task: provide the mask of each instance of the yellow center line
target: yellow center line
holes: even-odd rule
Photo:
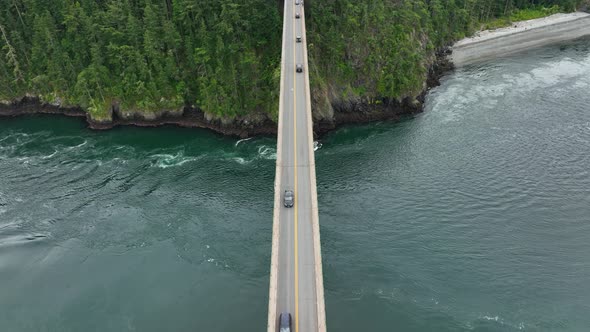
[[[298,185],[297,178],[297,122],[296,81],[297,71],[295,71],[293,81],[293,87],[294,95],[293,93],[294,106],[293,110],[294,140],[293,146],[294,152],[294,205],[295,209],[294,214],[294,271],[295,275],[294,277],[295,285],[294,283],[295,301],[295,332],[299,332],[299,323],[298,308],[299,310],[298,291],[298,206],[297,199],[298,201],[297,186]],[[293,20],[293,32],[296,36],[296,26],[295,24],[296,20],[292,15],[291,20]],[[296,67],[296,45],[293,49],[293,60]],[[292,39],[291,41],[286,41],[293,43]]]

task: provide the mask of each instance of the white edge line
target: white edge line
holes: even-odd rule
[[[309,155],[309,163],[311,188],[312,210],[312,223],[315,269],[315,276],[318,332],[326,332],[325,309],[322,262],[321,255],[321,247],[319,221],[317,197],[316,171],[315,168],[315,153],[313,147],[313,120],[311,106],[311,98],[309,80],[309,70],[306,32],[305,15],[305,10],[302,4],[303,35],[302,33],[304,52],[304,71],[306,91],[306,106],[308,118],[308,133]]]
[[[279,101],[278,130],[277,131],[277,154],[275,178],[274,189],[275,193],[274,198],[273,221],[272,242],[271,264],[270,270],[268,315],[267,332],[276,332],[277,324],[277,299],[278,269],[279,241],[280,231],[279,224],[280,202],[280,191],[282,167],[282,136],[283,114],[284,113],[283,106],[284,100],[283,96],[284,84],[285,62],[284,53],[286,42],[286,27],[287,21],[285,16],[287,12],[287,6],[290,1],[284,1],[282,49],[281,54],[280,96]]]

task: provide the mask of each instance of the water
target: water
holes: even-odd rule
[[[426,113],[399,123],[381,123],[343,128],[322,139],[316,151],[328,326],[330,331],[588,331],[590,319],[590,39],[464,69],[449,75],[428,97]],[[76,119],[37,117],[0,120],[0,331],[264,331],[266,320],[276,142],[269,137],[238,141],[205,131],[166,127],[153,129],[124,128],[105,132],[90,132]]]

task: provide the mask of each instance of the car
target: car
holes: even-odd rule
[[[291,332],[292,319],[290,314],[286,312],[284,312],[280,314],[279,319],[279,332]]]
[[[295,15],[295,18],[298,19],[300,18],[300,13],[297,12]]]
[[[302,41],[302,37],[298,35],[297,37],[296,35],[296,42],[298,43]]]
[[[300,4],[300,0],[295,0],[295,5],[299,5]]]
[[[293,207],[294,203],[294,195],[293,191],[289,190],[285,190],[284,197],[284,206],[288,208]]]
[[[300,64],[296,64],[296,72],[297,72],[301,73],[303,70],[303,65],[299,63]]]

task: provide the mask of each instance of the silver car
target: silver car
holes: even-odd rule
[[[284,206],[288,208],[293,207],[294,203],[294,195],[293,191],[289,190],[285,190],[284,195]]]
[[[291,332],[291,329],[292,321],[290,313],[284,312],[280,314],[279,319],[279,332]]]

